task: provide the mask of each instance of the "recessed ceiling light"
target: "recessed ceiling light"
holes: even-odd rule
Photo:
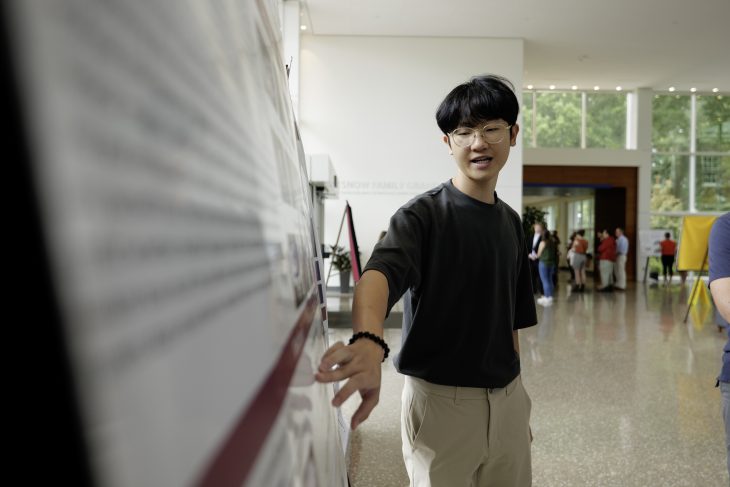
[[[693,93],[697,91],[697,88],[696,87],[692,87],[691,89],[690,87],[690,91]]]
[[[670,92],[674,92],[675,91],[675,87],[671,86],[673,87],[669,87],[668,91]]]
[[[616,91],[622,91],[622,87],[621,86],[617,86],[616,89]]]
[[[574,85],[570,88],[573,90],[577,90],[578,86],[577,88],[577,85]]]
[[[719,92],[719,89],[718,88],[714,88],[713,87],[712,92],[715,93]]]
[[[301,24],[300,29],[303,31],[307,30],[307,26],[306,25],[302,25]]]
[[[597,85],[593,87],[594,91],[596,91],[600,90],[600,86]]]
[[[553,90],[557,87],[554,85],[550,85],[549,88],[551,90]]]
[[[527,89],[531,90],[533,89],[533,85],[527,85]]]

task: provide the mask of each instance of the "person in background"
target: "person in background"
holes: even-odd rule
[[[599,233],[600,243],[597,250],[599,262],[599,269],[601,281],[601,287],[597,290],[600,292],[613,292],[613,269],[616,258],[616,246],[614,238],[610,235],[607,229]]]
[[[618,291],[625,291],[626,287],[626,266],[627,256],[629,249],[629,241],[625,235],[623,228],[619,227],[615,228],[616,242],[616,259],[614,265],[614,272],[616,280],[614,289]]]
[[[334,343],[322,356],[315,379],[323,383],[345,381],[331,403],[337,408],[354,393],[361,400],[351,420],[352,430],[366,420],[380,399],[381,365],[390,351],[383,338],[383,323],[389,312],[405,293],[401,345],[393,363],[405,377],[401,403],[401,434],[404,463],[412,486],[447,487],[467,485],[525,487],[532,485],[530,417],[531,401],[521,379],[518,330],[538,324],[528,258],[528,245],[519,214],[495,194],[499,173],[507,162],[511,147],[517,145],[519,103],[511,84],[503,78],[491,75],[475,77],[451,90],[437,110],[436,120],[455,165],[453,178],[409,201],[393,214],[385,237],[376,246],[355,289],[352,311],[353,335],[348,344]]]
[[[587,257],[587,252],[589,244],[588,240],[584,238],[585,233],[585,229],[579,229],[573,242],[572,249],[574,253],[572,260],[572,265],[574,272],[575,280],[575,284],[572,291],[577,292],[583,292],[585,289]]]
[[[541,280],[544,291],[544,296],[537,299],[538,304],[545,306],[551,306],[553,302],[553,276],[555,272],[557,257],[557,244],[551,232],[545,231],[538,248],[536,255]]]
[[[545,222],[535,222],[533,225],[533,234],[531,238],[531,244],[529,258],[531,272],[533,285],[533,291],[537,294],[544,294],[538,266],[537,253],[544,232],[547,231]]]
[[[573,267],[573,257],[574,253],[573,248],[573,243],[577,234],[578,233],[574,231],[570,236],[566,248],[567,251],[566,256],[566,260],[568,264],[568,267],[570,275],[570,285],[573,286],[575,285],[575,275]]]
[[[660,242],[664,284],[668,286],[671,281],[673,276],[673,270],[677,246],[675,241],[670,238],[671,236],[669,232],[664,233],[665,238]]]
[[[559,261],[562,254],[560,248],[561,241],[558,234],[557,230],[550,231],[554,244],[555,242],[556,257],[554,265],[554,271],[552,281],[554,290],[558,288],[559,266]]]
[[[716,219],[712,227],[709,240],[709,287],[717,310],[726,323],[730,320],[730,212]],[[722,402],[722,410],[725,432],[726,458],[728,472],[730,476],[730,327],[725,327],[728,331],[728,340],[723,347],[722,366],[717,382],[721,392]]]

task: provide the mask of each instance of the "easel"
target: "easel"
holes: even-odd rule
[[[646,259],[644,274],[642,283],[646,283],[647,281],[647,275],[649,271],[649,265],[652,258],[656,258],[656,256],[649,255]]]
[[[347,202],[344,210],[335,242],[335,243],[332,247],[333,249],[337,247],[341,236],[341,233],[346,216],[347,212]],[[326,290],[333,266],[330,264],[327,277],[325,281],[325,288]]]
[[[703,285],[701,279],[703,270],[704,270],[707,261],[709,248],[706,248],[704,256],[703,261],[701,266],[691,293],[683,323],[686,323],[693,303],[698,286]]]

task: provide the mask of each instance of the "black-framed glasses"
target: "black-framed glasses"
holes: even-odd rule
[[[510,129],[512,125],[497,123],[495,124],[488,124],[480,128],[461,127],[454,130],[449,135],[456,145],[463,148],[471,146],[474,142],[478,132],[484,141],[491,145],[501,143],[506,134],[504,129]]]

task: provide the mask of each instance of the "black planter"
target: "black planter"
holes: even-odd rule
[[[340,292],[344,294],[345,293],[349,293],[350,291],[350,272],[351,271],[348,270],[344,271],[340,271]]]

